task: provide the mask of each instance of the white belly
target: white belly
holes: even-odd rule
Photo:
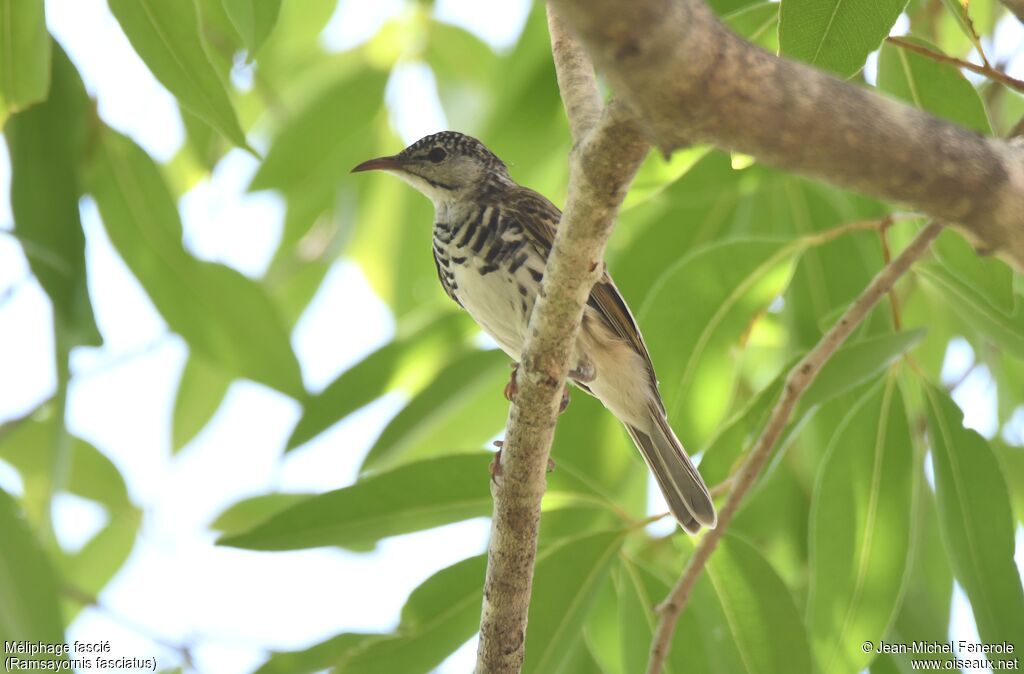
[[[454,271],[459,301],[487,334],[491,336],[506,353],[517,362],[519,361],[533,299],[533,295],[523,296],[519,290],[519,280],[502,270],[483,275],[475,268],[456,266]]]

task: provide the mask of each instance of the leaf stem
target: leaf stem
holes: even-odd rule
[[[720,512],[717,528],[707,532],[701,539],[677,583],[667,598],[658,608],[660,619],[652,641],[647,674],[659,674],[664,667],[677,621],[685,608],[695,583],[737,511],[743,499],[755,482],[783,431],[799,399],[828,360],[896,282],[925,251],[942,230],[942,225],[934,220],[924,227],[898,257],[880,271],[847,310],[811,351],[794,366],[787,376],[783,392],[754,448],[736,476],[734,485]]]
[[[1024,93],[1024,82],[994,68],[990,65],[979,65],[941,53],[917,44],[898,36],[889,36],[886,41],[899,47],[926,57],[938,62],[950,64],[989,78],[1019,92]]]

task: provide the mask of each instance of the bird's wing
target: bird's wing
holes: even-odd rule
[[[588,304],[616,335],[628,344],[644,359],[653,387],[657,391],[657,380],[647,348],[632,313],[606,270],[591,291]],[[508,211],[506,217],[514,218],[535,248],[546,260],[552,247],[556,228],[561,216],[560,210],[545,197],[529,189],[520,187],[514,195],[507,195]]]

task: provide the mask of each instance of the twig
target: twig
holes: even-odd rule
[[[109,358],[90,368],[77,369],[71,372],[71,377],[78,381],[93,378],[119,368],[137,359],[148,355],[165,345],[172,334],[169,330],[164,330],[145,343],[126,351],[114,354]]]
[[[120,614],[101,602],[98,597],[74,585],[63,583],[61,587],[61,593],[68,599],[83,606],[94,609],[119,625],[130,630],[154,643],[178,654],[182,661],[182,665],[188,670],[197,671],[190,647],[184,644],[172,642],[160,635],[155,633],[148,628]]]
[[[889,36],[886,41],[902,48],[919,54],[939,62],[951,64],[956,66],[987,77],[1019,92],[1024,93],[1024,82],[1013,77],[988,65],[979,65],[935,51],[897,36]]]
[[[594,115],[596,85],[589,61],[573,37],[560,29],[556,18],[553,22],[553,57],[574,136],[567,201],[544,272],[541,290],[533,310],[516,378],[518,387],[515,403],[511,405],[501,459],[500,478],[491,483],[494,504],[476,664],[476,673],[519,673],[525,656],[525,635],[546,469],[562,391],[586,301],[593,285],[602,275],[604,249],[626,190],[649,148],[634,121],[618,104],[610,103],[598,117]]]
[[[33,276],[31,273],[27,273],[16,280],[7,287],[0,291],[0,308],[7,304],[15,295],[19,290],[32,280]]]
[[[932,221],[922,229],[900,255],[878,273],[842,316],[807,355],[797,363],[787,376],[783,392],[765,428],[736,477],[735,484],[719,514],[718,525],[701,539],[677,583],[658,610],[661,615],[652,643],[647,673],[656,674],[662,671],[677,621],[685,607],[696,581],[719,541],[727,529],[741,502],[759,474],[787,423],[798,400],[832,355],[895,283],[924,252],[942,230],[942,225]]]
[[[947,393],[953,394],[968,378],[971,374],[977,370],[982,364],[979,360],[973,360],[971,364],[963,371],[959,377],[946,386]]]
[[[888,230],[892,223],[892,219],[886,219],[883,225],[879,230],[879,235],[883,256],[883,264],[888,265],[891,261],[891,251],[888,239]],[[897,331],[901,330],[901,318],[898,297],[894,289],[889,290],[890,310],[894,329]]]

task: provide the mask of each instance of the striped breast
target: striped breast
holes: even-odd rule
[[[528,319],[543,275],[544,260],[527,239],[520,223],[503,211],[500,204],[474,205],[464,209],[448,209],[446,222],[436,222],[433,231],[433,250],[439,278],[447,294],[464,308],[507,354],[518,360],[525,336]]]

